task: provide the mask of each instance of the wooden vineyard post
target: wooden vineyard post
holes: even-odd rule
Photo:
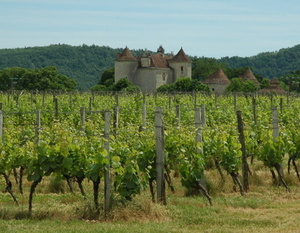
[[[80,110],[80,115],[81,127],[81,131],[84,131],[85,129],[86,115],[85,107],[81,107]]]
[[[119,106],[119,98],[118,94],[115,94],[115,98],[116,106]]]
[[[35,132],[36,144],[39,144],[40,142],[40,137],[41,121],[41,110],[37,110],[36,113],[36,127]]]
[[[91,113],[92,109],[92,103],[93,101],[91,96],[89,99],[89,110]]]
[[[217,105],[218,101],[218,96],[216,92],[215,94],[215,99],[214,97],[215,107]]]
[[[111,187],[110,168],[110,161],[109,146],[109,142],[110,124],[111,115],[110,111],[106,111],[105,114],[105,119],[104,136],[105,140],[104,143],[104,147],[107,152],[107,159],[108,163],[106,166],[106,168],[104,176],[104,187],[105,185],[104,192],[104,197],[105,201],[104,206],[105,214],[106,214],[110,211],[111,203]]]
[[[278,116],[278,112],[276,107],[273,107],[272,110],[272,118],[273,134],[273,139],[276,140],[276,139],[279,135],[279,131]]]
[[[246,193],[249,189],[249,180],[248,175],[249,173],[248,168],[247,157],[245,141],[244,131],[242,115],[241,111],[237,111],[236,114],[237,114],[238,128],[239,136],[239,140],[241,144],[242,158],[242,167],[243,185],[244,190]]]
[[[200,108],[196,108],[195,111],[195,120],[196,136],[196,140],[197,144],[202,142],[202,135],[201,124],[202,126],[201,117],[201,113]],[[199,154],[203,152],[202,147],[197,146],[197,153]]]
[[[58,100],[56,96],[54,99],[55,116],[55,118],[57,121],[59,117],[58,108]]]
[[[119,127],[119,105],[117,105],[114,107],[113,124],[114,129],[113,133],[114,131],[114,136],[118,135],[117,134],[117,130]]]
[[[206,124],[206,111],[205,104],[202,104],[201,107],[201,122],[204,127]]]
[[[147,103],[143,102],[142,111],[142,125],[141,130],[144,131],[146,130],[146,125],[147,111],[146,104]]]
[[[279,126],[278,111],[276,107],[273,107],[272,110],[272,121],[273,135],[273,139],[275,142],[278,136],[279,138]],[[287,191],[291,191],[290,190],[285,182],[283,177],[284,177],[282,164],[277,163],[276,162],[274,166],[278,174],[280,183],[283,184]]]
[[[176,115],[177,127],[180,127],[180,119],[181,121],[180,116],[180,105],[176,105]]]
[[[202,127],[203,123],[201,120],[201,110],[200,108],[196,108],[195,111],[195,119],[196,137],[196,152],[200,157],[202,153],[203,155],[203,149],[201,144],[202,142]],[[204,173],[203,176],[201,180],[197,182],[197,184],[198,188],[202,191],[204,196],[208,199],[210,205],[212,205],[212,200],[208,193],[206,189],[206,179]]]
[[[283,98],[280,98],[280,111],[282,114],[283,108]]]
[[[157,201],[158,203],[166,205],[166,198],[164,178],[164,135],[163,122],[162,115],[163,117],[162,108],[160,107],[156,107],[155,114],[155,118],[156,138],[156,170],[157,174],[156,178],[157,190]]]

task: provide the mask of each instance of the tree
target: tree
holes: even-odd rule
[[[262,89],[266,87],[270,86],[270,80],[265,78],[263,79],[262,79],[260,87],[260,89]]]
[[[0,71],[0,90],[3,91],[9,90],[12,86],[12,81],[10,77],[5,70],[4,71]]]
[[[129,92],[134,92],[139,90],[139,87],[134,85],[126,78],[121,78],[123,79],[120,79],[117,83],[113,85],[112,90],[115,91],[125,91],[125,90]]]
[[[156,90],[159,92],[175,92],[173,91],[179,92],[183,92],[200,91],[204,91],[209,92],[209,90],[208,86],[196,80],[192,80],[191,78],[187,77],[181,77],[183,78],[179,78],[175,83],[171,84],[166,84],[161,86]]]
[[[0,79],[4,81],[1,84],[1,89],[6,90],[13,88],[13,83],[15,89],[20,90],[43,90],[41,91],[48,90],[71,90],[75,89],[76,85],[75,81],[68,77],[59,73],[56,67],[47,67],[33,70],[16,67],[12,68],[8,68],[0,71]]]
[[[242,92],[243,90],[243,80],[240,78],[232,78],[231,81],[230,85],[227,87],[227,91],[232,92]]]
[[[244,81],[240,78],[232,78],[231,81],[230,85],[227,87],[227,91],[232,92],[255,92],[259,89],[258,88],[253,81],[250,80]]]
[[[106,69],[103,73],[98,84],[107,86],[108,87],[113,85],[114,83],[114,68],[109,68],[111,69]]]
[[[226,67],[216,59],[214,58],[207,58],[203,57],[201,58],[193,58],[192,61],[192,71],[193,69],[192,75],[192,79],[199,80],[197,81],[202,81],[204,80],[216,70],[221,67],[223,69]]]

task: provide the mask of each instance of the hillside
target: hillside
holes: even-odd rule
[[[269,52],[261,53],[255,56],[242,58],[243,57],[225,57],[218,60],[223,63],[232,68],[236,68],[248,66],[252,68],[253,72],[262,76],[266,78],[279,77],[286,74],[290,73],[291,71],[300,70],[300,44],[290,48],[283,48],[276,52]]]
[[[18,49],[0,49],[0,69],[11,67],[20,67],[34,69],[49,66],[56,66],[61,73],[74,79],[77,83],[77,88],[80,90],[88,90],[99,81],[102,73],[105,69],[113,67],[116,54],[123,49],[114,49],[103,46],[96,46],[94,45],[90,46],[84,45],[80,46],[60,45],[52,45],[44,47],[34,47]]]
[[[62,44],[40,47],[36,47],[9,49],[0,49],[0,69],[12,67],[19,67],[35,69],[50,66],[56,66],[60,73],[72,78],[77,82],[77,88],[83,91],[88,90],[98,82],[104,70],[113,67],[116,54],[122,51],[122,48],[112,48],[105,46],[98,46],[94,45],[90,46],[85,45],[79,46],[73,46]],[[275,77],[279,77],[292,71],[300,70],[300,44],[291,48],[280,49],[278,52],[272,52],[262,53],[252,57],[224,57],[216,61],[222,63],[231,68],[236,68],[250,66],[255,73],[267,78]],[[133,50],[133,55],[141,54],[143,50]]]

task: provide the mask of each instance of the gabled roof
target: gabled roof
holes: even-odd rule
[[[215,72],[211,75],[204,81],[202,82],[205,84],[230,84],[231,82],[221,68],[218,68],[216,72]]]
[[[164,56],[161,54],[153,54],[149,57],[151,57],[151,62],[150,67],[165,68],[169,68],[168,63],[167,61],[169,57],[165,56]]]
[[[117,59],[115,60],[136,60],[136,59],[132,54],[128,47],[126,45],[126,48],[121,52],[123,53],[118,53],[117,55]]]
[[[181,48],[177,54],[171,59],[168,61],[173,62],[191,62],[190,58],[186,55],[182,48]]]
[[[240,78],[241,78],[245,81],[252,81],[255,83],[253,84],[260,85],[259,81],[258,81],[250,69],[251,68],[248,68],[243,75],[240,76]]]

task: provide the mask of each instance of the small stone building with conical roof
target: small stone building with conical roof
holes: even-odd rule
[[[244,81],[252,81],[258,88],[260,85],[260,83],[256,78],[250,68],[248,68],[244,73],[244,74],[239,77]]]
[[[278,78],[272,78],[270,82],[270,85],[269,86],[264,88],[259,91],[260,94],[286,94],[286,91],[280,86],[280,82],[276,79]]]
[[[226,89],[230,84],[231,82],[221,68],[218,68],[215,72],[208,77],[205,81],[202,82],[207,85],[209,85],[208,86],[212,92],[219,94],[224,94],[226,90]]]
[[[123,78],[127,78],[131,83],[140,87],[143,92],[152,92],[156,90],[159,86],[166,84],[170,84],[175,82],[181,77],[192,77],[192,63],[189,57],[185,53],[182,48],[179,51],[175,56],[171,55],[168,56],[164,54],[164,50],[162,46],[159,47],[156,54],[152,54],[145,50],[143,54],[138,57],[134,57],[126,45],[126,47],[122,52],[123,53],[118,54],[115,63],[115,82],[119,82],[118,81]]]

